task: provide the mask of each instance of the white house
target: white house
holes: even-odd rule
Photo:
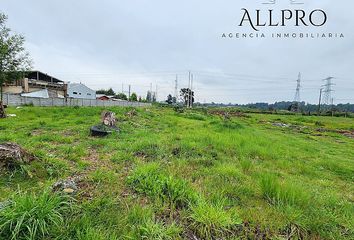
[[[69,83],[67,89],[67,97],[72,98],[93,99],[96,99],[96,92],[83,84],[79,83]]]

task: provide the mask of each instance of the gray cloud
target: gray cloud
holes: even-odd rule
[[[327,0],[320,1],[304,0],[304,5],[290,6],[286,0],[281,1],[272,7],[275,11],[284,8],[324,9],[328,15],[328,24],[320,28],[267,28],[261,31],[267,34],[275,32],[308,32],[345,33],[345,39],[274,39],[270,38],[222,39],[221,33],[251,32],[250,28],[237,26],[240,20],[242,6],[252,10],[259,8],[266,10],[271,7],[258,1],[234,0],[183,0],[173,1],[155,0],[83,1],[56,0],[48,1],[2,0],[2,11],[9,15],[9,24],[12,29],[25,35],[27,40],[26,44],[35,62],[35,68],[49,73],[68,81],[80,81],[93,88],[112,87],[119,91],[124,83],[125,87],[130,83],[134,91],[143,96],[152,83],[158,85],[160,100],[173,91],[175,74],[179,74],[180,86],[187,86],[187,70],[194,72],[197,101],[243,102],[293,100],[297,75],[300,71],[303,76],[302,100],[316,103],[319,88],[324,77],[335,76],[336,102],[354,102],[352,68],[354,60],[354,34],[353,1],[347,0],[338,2]]]

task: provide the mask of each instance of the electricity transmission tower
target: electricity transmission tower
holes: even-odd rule
[[[301,73],[299,73],[298,76],[297,82],[296,93],[294,98],[294,102],[295,102],[299,103],[300,101],[300,96],[301,80]]]
[[[321,86],[324,87],[323,94],[323,104],[329,106],[332,102],[332,92],[334,92],[334,91],[332,88],[332,86],[336,84],[332,83],[332,79],[334,79],[334,77],[329,77],[325,79],[322,80],[326,82],[327,83]]]
[[[299,73],[298,76],[297,80],[297,84],[296,91],[293,103],[291,107],[291,110],[295,112],[299,111],[300,107],[300,97],[301,81],[301,73]]]

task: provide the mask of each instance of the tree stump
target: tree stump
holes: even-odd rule
[[[8,168],[12,168],[16,166],[22,165],[30,162],[35,159],[35,157],[27,152],[22,147],[15,143],[7,143],[3,144],[0,144],[0,168],[4,167]]]
[[[2,101],[0,101],[0,118],[6,118],[6,115],[4,106]]]
[[[115,113],[107,111],[103,111],[101,115],[101,124],[94,126],[93,126],[90,128],[91,136],[102,136],[100,137],[106,136],[111,133],[114,132],[119,132],[119,128],[116,125],[117,120],[115,116]]]
[[[115,126],[117,121],[115,115],[115,113],[114,112],[104,111],[103,113],[102,111],[101,117],[102,123],[106,126],[113,127]]]

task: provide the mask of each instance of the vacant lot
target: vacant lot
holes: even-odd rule
[[[148,109],[114,108],[109,109],[117,114],[120,133],[103,138],[89,137],[89,126],[99,123],[101,108],[47,108],[26,107],[19,109],[10,108],[7,112],[18,115],[0,121],[0,142],[16,142],[38,158],[30,164],[19,166],[11,170],[0,170],[0,239],[76,239],[80,240],[121,239],[333,239],[354,239],[354,158],[353,119],[321,117],[231,114],[227,117],[202,111],[188,111],[177,113],[171,109],[153,107]],[[68,178],[75,179],[79,191],[74,194],[54,193],[50,187],[56,182]]]

